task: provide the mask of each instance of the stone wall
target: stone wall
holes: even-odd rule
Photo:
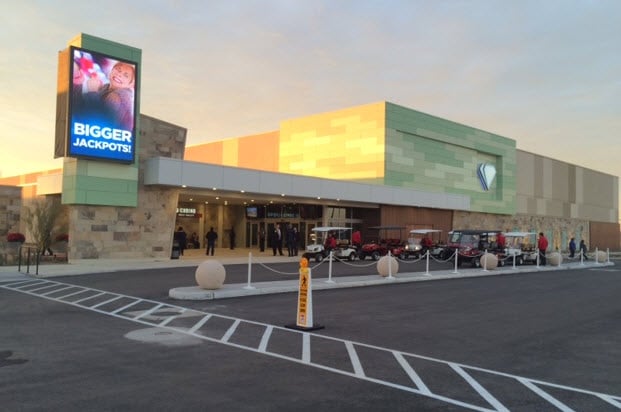
[[[151,157],[168,157],[182,159],[184,154],[187,129],[144,115],[140,115],[138,154],[139,169],[138,192],[138,207],[126,207],[75,205],[69,206],[69,219],[71,223],[69,235],[69,259],[126,258],[169,258],[172,247],[172,241],[179,190],[144,186],[144,162]]]
[[[14,245],[7,243],[7,234],[14,232],[25,233],[20,227],[20,222],[22,199],[21,201],[22,191],[21,187],[9,186],[0,185],[0,265],[9,264],[13,264],[18,251]]]
[[[570,238],[574,237],[577,244],[582,238],[589,246],[591,241],[590,234],[589,221],[585,220],[560,218],[539,216],[518,214],[514,216],[497,215],[477,213],[461,212],[454,212],[453,228],[458,229],[484,229],[510,231],[543,232],[549,241],[549,246],[550,250],[554,250],[567,251]]]

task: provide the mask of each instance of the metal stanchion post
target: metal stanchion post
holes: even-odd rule
[[[324,282],[328,283],[335,283],[332,279],[332,263],[333,253],[334,252],[330,251],[329,256],[329,276],[327,281]]]
[[[248,263],[248,276],[247,285],[243,288],[246,289],[255,289],[255,287],[251,286],[251,277],[252,257],[252,252],[249,252]]]
[[[595,263],[598,264],[600,263],[599,260],[598,252],[598,248],[596,246],[595,251]]]
[[[429,275],[429,254],[430,256],[429,248],[426,252],[426,275]]]
[[[485,257],[485,260],[483,264],[483,272],[488,272],[487,267],[487,250],[485,250],[483,256],[482,254],[481,258]]]
[[[394,280],[394,278],[392,275],[392,257],[391,252],[389,249],[387,255],[388,271],[388,275],[387,279],[392,280]]]
[[[454,274],[458,274],[458,258],[459,254],[458,252],[458,248],[456,248],[455,251],[455,257]]]
[[[610,254],[609,249],[608,247],[606,252],[607,256],[607,263],[610,263]]]

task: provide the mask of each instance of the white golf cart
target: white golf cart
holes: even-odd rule
[[[530,263],[535,264],[537,261],[538,250],[537,249],[537,232],[506,232],[504,235],[506,239],[505,248],[505,255],[508,259],[506,264],[512,264],[513,255],[515,258],[516,265],[521,265],[525,263]]]
[[[426,251],[421,242],[422,238],[427,238],[431,240],[432,245],[428,248],[431,256],[438,257],[442,256],[446,246],[440,243],[440,234],[443,230],[431,229],[413,229],[415,230],[410,230],[408,240],[405,246],[405,250],[402,256],[406,259],[410,258],[412,256],[419,259]]]
[[[333,257],[337,259],[353,261],[357,255],[356,248],[351,243],[351,228],[345,227],[316,227],[310,230],[313,232],[310,237],[312,243],[308,244],[303,255],[307,260],[315,259],[316,262],[320,262],[329,256],[330,251],[326,246],[326,242],[330,234],[336,239],[336,245],[332,250]]]

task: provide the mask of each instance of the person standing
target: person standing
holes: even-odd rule
[[[231,227],[229,235],[230,245],[230,249],[233,250],[234,250],[235,247],[236,235],[233,227]]]
[[[265,242],[266,240],[265,231],[263,227],[261,227],[259,231],[259,243],[260,251],[263,252],[265,251]]]
[[[273,255],[276,256],[277,252],[278,252],[280,256],[283,256],[282,247],[282,232],[279,224],[277,224],[272,234],[271,243],[272,243]]]
[[[584,260],[588,260],[588,258],[586,254],[587,252],[587,247],[584,241],[585,240],[581,240],[579,246],[580,253]]]
[[[497,238],[497,248],[501,250],[504,250],[506,245],[506,238],[503,232],[499,232]]]
[[[214,256],[215,246],[216,241],[218,237],[217,233],[214,230],[212,226],[207,234],[206,233],[207,247],[206,254],[209,255]]]
[[[352,233],[352,244],[359,254],[362,245],[361,242],[361,232],[358,230],[357,230]]]
[[[546,251],[548,247],[548,241],[543,232],[540,232],[539,235],[538,246],[540,257],[540,265],[545,266],[546,264]]]
[[[178,229],[175,233],[174,235],[174,239],[178,244],[180,257],[184,255],[184,250],[186,249],[187,245],[187,235],[186,233],[180,225]]]
[[[290,257],[294,256],[293,252],[294,246],[294,234],[292,226],[289,224],[287,228],[286,237],[288,256]]]
[[[293,229],[293,256],[297,256],[298,254],[298,234],[297,227],[294,226]]]
[[[573,236],[570,240],[569,245],[569,249],[570,255],[569,253],[569,258],[574,258],[576,249],[576,244],[574,239]]]

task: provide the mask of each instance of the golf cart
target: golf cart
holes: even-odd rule
[[[458,265],[467,262],[477,268],[481,266],[480,259],[482,255],[486,252],[494,254],[499,257],[498,262],[499,267],[504,265],[504,250],[498,248],[497,241],[497,237],[501,230],[454,230],[449,233],[449,238],[445,255],[449,254],[457,248],[459,252],[458,261]]]
[[[441,257],[447,245],[441,245],[439,237],[442,230],[430,229],[413,229],[415,230],[410,230],[408,240],[404,247],[404,251],[401,257],[407,259],[412,256],[416,258],[419,258],[425,254],[428,249],[431,256],[437,257]],[[427,239],[428,244],[424,245],[425,241],[422,239]]]
[[[343,227],[316,227],[310,230],[312,231],[310,237],[312,243],[307,245],[303,257],[309,260],[314,259],[318,263],[329,256],[331,250],[334,258],[343,260],[346,259],[350,261],[354,260],[356,256],[356,249],[351,244],[351,228]],[[335,240],[335,246],[331,249],[327,245],[329,236],[333,236]]]
[[[514,255],[515,256],[515,265],[521,265],[525,263],[529,263],[536,264],[538,252],[537,247],[537,232],[506,232],[504,234],[506,241],[505,255],[509,258],[507,263],[511,263]]]
[[[367,228],[370,230],[377,230],[378,234],[377,239],[365,244],[363,244],[359,253],[359,259],[364,260],[367,256],[374,260],[379,260],[380,257],[388,254],[388,250],[394,256],[399,258],[402,257],[405,251],[405,247],[401,239],[401,233],[404,227],[400,226],[375,226]],[[388,237],[388,235],[394,235],[398,231],[399,233],[399,237]]]

